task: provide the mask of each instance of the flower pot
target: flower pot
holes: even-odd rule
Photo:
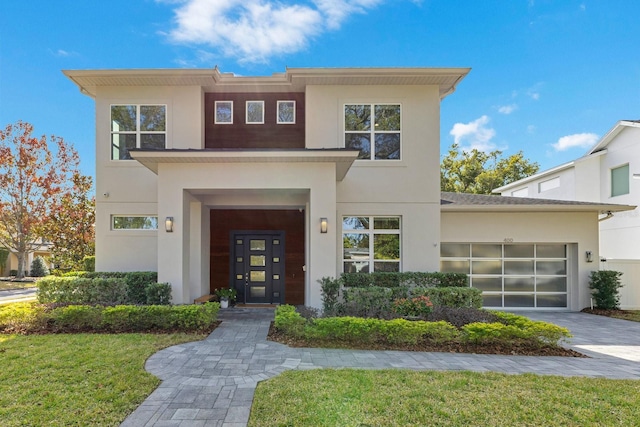
[[[228,308],[229,302],[230,301],[226,298],[221,298],[220,301],[220,307],[223,308]]]

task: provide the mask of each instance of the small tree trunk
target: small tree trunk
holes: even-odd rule
[[[17,254],[18,262],[18,267],[16,279],[20,279],[24,278],[25,266],[26,253],[22,252],[18,252]]]

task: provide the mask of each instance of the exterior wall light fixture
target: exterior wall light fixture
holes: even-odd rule
[[[165,218],[165,228],[166,232],[173,232],[173,221],[174,223],[173,217],[169,217],[171,216]]]
[[[325,233],[327,233],[328,227],[328,222],[327,218],[323,217],[321,218],[320,219],[320,232],[324,234]]]
[[[592,251],[586,251],[585,255],[586,259],[586,262],[589,263],[593,262],[593,260]]]

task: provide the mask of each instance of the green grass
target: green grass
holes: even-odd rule
[[[21,289],[31,288],[36,287],[36,283],[33,281],[8,281],[0,280],[0,291],[4,290]]]
[[[354,427],[377,426],[606,426],[638,426],[638,406],[640,391],[640,381],[557,377],[547,376],[460,372],[419,372],[403,370],[326,370],[289,371],[258,385],[253,404],[249,426],[267,427],[272,426]]]
[[[148,357],[162,348],[180,343],[202,339],[204,335],[180,334],[62,334],[58,335],[0,335],[0,423],[3,427],[16,426],[117,426],[157,387],[160,381],[144,370],[144,363]]]

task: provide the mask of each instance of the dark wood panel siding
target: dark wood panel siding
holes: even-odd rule
[[[282,230],[286,232],[285,243],[285,303],[299,305],[304,304],[304,276],[303,267],[305,263],[305,218],[304,211],[294,210],[252,210],[212,209],[210,212],[211,230],[210,259],[210,287],[211,293],[220,288],[229,287],[230,281],[230,230]]]
[[[304,107],[305,93],[294,92],[296,93],[205,93],[205,148],[217,149],[224,148],[240,148],[251,149],[274,148],[305,148],[305,120]],[[296,115],[295,124],[277,124],[277,101],[292,101],[296,101]],[[214,117],[214,109],[215,101],[233,101],[233,124],[215,124]],[[245,124],[245,118],[246,101],[264,101],[264,124]]]

